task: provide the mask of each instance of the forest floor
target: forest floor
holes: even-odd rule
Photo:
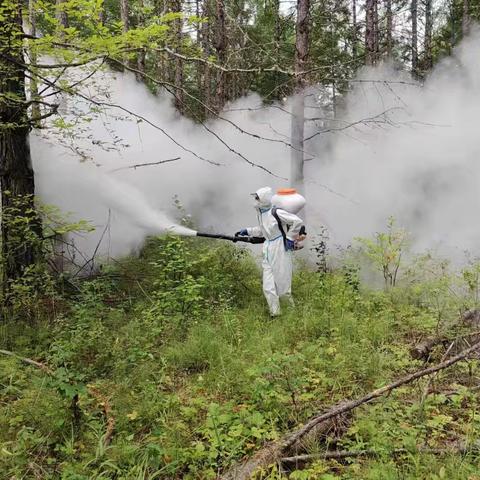
[[[474,328],[458,322],[461,312],[478,305],[479,268],[475,265],[456,273],[427,255],[404,267],[398,285],[387,290],[370,288],[360,280],[355,262],[341,263],[327,274],[299,265],[293,282],[297,308],[285,309],[281,318],[270,320],[261,292],[260,271],[248,250],[218,242],[171,238],[149,240],[139,257],[128,257],[102,269],[97,277],[76,283],[76,289],[40,300],[18,290],[17,317],[0,324],[0,348],[17,355],[0,354],[0,479],[215,479],[271,442],[342,400],[357,398],[406,374],[448,359],[450,340],[435,346],[428,359],[413,359],[409,350],[427,337],[443,335],[452,341]],[[480,460],[475,449],[480,433],[479,394],[480,374],[477,360],[469,359],[433,375],[403,386],[369,404],[362,405],[328,431],[305,442],[300,453],[320,455],[306,462],[275,463],[258,473],[256,479],[419,479],[480,480]],[[355,452],[368,450],[370,454],[333,459],[324,455],[328,449]],[[29,364],[20,358],[33,359],[41,365]]]

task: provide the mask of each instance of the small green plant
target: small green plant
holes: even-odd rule
[[[360,249],[373,264],[375,266],[380,268],[385,282],[385,288],[395,287],[399,270],[402,262],[402,258],[409,243],[409,234],[403,229],[397,227],[394,217],[389,217],[387,224],[387,231],[376,233],[373,239],[363,238],[358,238],[354,239],[360,244]]]
[[[194,256],[188,249],[184,240],[177,237],[169,237],[162,242],[157,252],[157,258],[151,264],[155,277],[151,294],[151,303],[145,312],[145,316],[169,325],[178,327],[181,331],[185,332],[189,324],[199,316],[204,304],[203,292],[205,287],[205,280],[202,274],[195,274],[196,266],[202,261],[202,257]]]
[[[469,259],[468,265],[463,269],[461,273],[461,277],[467,289],[468,294],[470,298],[470,307],[475,308],[479,306],[480,296],[480,263],[479,259],[475,258],[473,259]]]

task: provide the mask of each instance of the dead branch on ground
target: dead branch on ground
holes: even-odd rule
[[[280,460],[282,464],[291,465],[303,464],[317,460],[329,460],[333,459],[338,460],[349,458],[366,457],[376,457],[381,456],[383,452],[371,449],[357,451],[337,450],[328,451],[320,453],[300,455],[289,457],[285,457]],[[437,455],[462,454],[462,455],[477,450],[479,446],[475,444],[469,445],[464,443],[452,448],[433,448],[421,447],[416,450],[417,453]],[[412,453],[412,450],[403,448],[399,448],[388,453],[391,455],[400,455],[408,453]]]
[[[264,447],[251,458],[239,465],[235,466],[220,477],[223,480],[248,480],[259,469],[280,461],[283,456],[287,453],[311,431],[318,425],[342,414],[344,414],[354,409],[386,394],[402,386],[410,383],[418,379],[445,369],[455,364],[468,358],[470,354],[474,353],[480,349],[480,341],[449,359],[434,366],[411,373],[389,384],[375,390],[358,399],[349,401],[344,401],[334,406],[326,412],[310,419],[305,425],[294,431],[289,433],[277,442],[273,442]]]
[[[21,362],[35,367],[40,369],[49,375],[53,375],[53,371],[46,365],[42,363],[29,358],[24,357],[20,356],[13,352],[5,350],[0,350],[0,354],[13,357],[20,361]]]
[[[115,427],[115,418],[113,417],[111,404],[108,398],[99,391],[95,386],[89,385],[88,390],[92,396],[96,399],[98,403],[102,408],[106,423],[106,429],[103,440],[104,446],[108,446],[112,439]]]

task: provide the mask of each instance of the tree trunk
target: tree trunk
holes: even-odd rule
[[[304,89],[306,85],[306,79],[304,73],[307,67],[309,34],[309,22],[310,0],[297,0],[296,38],[295,49],[295,72],[296,76],[295,95],[293,99],[291,129],[291,139],[292,143],[291,156],[291,181],[292,185],[302,191],[304,190],[304,116]]]
[[[469,0],[463,0],[462,21],[462,36],[464,37],[468,35],[470,30],[470,7]]]
[[[32,37],[36,37],[37,33],[36,28],[35,0],[29,0],[28,5],[28,32]],[[41,123],[40,120],[36,121],[34,120],[41,117],[41,112],[39,103],[32,103],[31,110],[31,114],[35,127],[41,127]],[[38,86],[36,78],[33,75],[29,82],[30,98],[33,101],[38,100]],[[30,42],[28,50],[28,56],[31,64],[37,64],[37,57],[35,49],[34,47],[33,49]]]
[[[3,7],[0,25],[3,41],[0,47],[0,179],[2,218],[1,235],[3,289],[7,292],[11,281],[21,277],[24,270],[35,262],[35,247],[29,239],[31,232],[26,227],[30,226],[38,233],[38,223],[34,208],[34,173],[32,169],[29,142],[29,128],[27,107],[23,104],[26,100],[25,87],[25,71],[20,65],[23,61],[22,28],[21,5],[20,1],[11,1],[8,7]],[[15,222],[8,221],[9,217],[14,217]]]
[[[374,23],[373,21],[374,29],[374,47],[375,63],[378,62],[379,58],[379,54],[380,32],[379,17],[378,12],[378,1],[380,0],[376,0],[374,4]]]
[[[411,48],[412,69],[412,73],[416,78],[418,75],[418,14],[418,0],[411,0],[411,23],[412,27]]]
[[[181,113],[184,109],[183,80],[183,61],[179,58],[175,58],[174,84],[175,86],[175,106]],[[177,51],[181,47],[183,34],[182,32],[183,28],[183,21],[181,17],[174,20],[174,27],[176,46]],[[180,14],[182,13],[182,4],[181,0],[173,0],[171,11]]]
[[[392,0],[386,0],[385,4],[386,14],[385,12],[386,18],[386,52],[387,58],[391,58],[393,51],[393,23],[392,4]]]
[[[128,0],[120,0],[120,17],[122,24],[122,33],[127,34],[130,28],[129,7]],[[130,66],[131,63],[129,55],[125,55],[123,59],[123,63]]]
[[[352,55],[354,59],[356,59],[358,50],[357,48],[358,38],[357,14],[357,9],[356,0],[352,0]]]
[[[136,74],[137,81],[142,82],[144,81],[144,75],[145,71],[146,53],[144,48],[141,48],[137,56],[136,69],[140,72]],[[144,27],[145,25],[144,4],[143,0],[138,0],[138,12],[137,23],[138,27]]]
[[[129,13],[129,5],[128,0],[120,0],[120,17],[122,24],[122,31],[125,35],[129,30],[130,28]]]
[[[217,61],[221,66],[225,65],[227,50],[226,22],[225,15],[225,0],[216,0],[216,5],[215,44],[215,48],[217,57]],[[216,80],[215,103],[215,109],[218,113],[223,107],[227,100],[227,91],[226,87],[227,75],[224,71],[218,70]]]
[[[366,7],[366,17],[365,40],[365,45],[366,55],[365,59],[366,65],[372,66],[376,64],[376,47],[375,34],[376,28],[375,24],[376,0],[366,0],[365,9]]]
[[[272,0],[272,16],[274,16],[274,38],[275,58],[277,65],[281,65],[281,49],[282,29],[280,9],[280,0]],[[280,86],[281,82],[281,75],[278,71],[273,73],[274,83],[275,87]],[[282,88],[280,87],[277,93],[279,98],[282,96]]]
[[[63,30],[67,28],[68,28],[68,18],[67,13],[65,10],[64,4],[66,3],[66,0],[56,0],[56,7],[55,14],[57,23],[57,27],[62,38],[64,35]]]
[[[199,61],[195,67],[195,74],[197,89],[196,97],[199,98],[202,96],[203,88],[203,80],[204,66]],[[196,42],[197,46],[201,51],[202,45],[202,23],[196,21]],[[197,18],[200,18],[202,14],[201,9],[201,5],[200,0],[195,0],[195,14]],[[202,109],[201,105],[199,108]]]
[[[425,53],[424,54],[425,58],[424,63],[424,70],[429,71],[433,66],[432,43],[433,22],[432,9],[432,0],[426,0],[425,5],[425,28],[424,49]]]
[[[210,20],[202,22],[201,33],[201,37],[203,56],[204,59],[208,59],[211,54],[211,44],[210,40],[212,27],[211,22],[213,11],[211,0],[203,0],[202,17]],[[205,117],[209,117],[212,106],[211,68],[205,63],[203,66],[203,89],[198,94],[204,98],[203,102],[205,107],[204,113]]]

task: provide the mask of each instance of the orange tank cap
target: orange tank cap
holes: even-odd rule
[[[277,192],[278,195],[290,195],[295,194],[297,193],[296,189],[292,188],[280,188],[282,189],[278,189]]]

